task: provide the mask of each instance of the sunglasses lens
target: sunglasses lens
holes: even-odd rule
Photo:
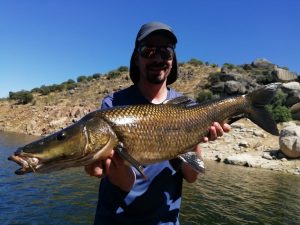
[[[157,51],[155,47],[142,46],[140,49],[140,55],[145,58],[150,59],[155,57],[156,51]]]
[[[155,57],[157,53],[159,53],[162,59],[172,59],[174,55],[174,49],[171,47],[165,47],[145,46],[141,46],[139,49],[139,51],[140,55],[144,58],[151,59]]]
[[[162,47],[164,48],[160,48],[160,54],[163,59],[172,59],[174,54],[174,52],[173,48],[169,47]]]

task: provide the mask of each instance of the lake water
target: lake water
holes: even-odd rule
[[[300,224],[300,177],[277,172],[230,166],[213,162],[205,162],[208,169],[206,174],[198,179],[195,184],[184,184],[182,209],[180,216],[182,225],[203,224],[266,224],[270,225],[289,224]],[[32,141],[34,137],[9,133],[0,132],[0,224],[30,225],[51,224],[59,225],[84,224],[92,224],[96,205],[99,180],[85,175],[82,168],[76,168],[48,174],[29,174],[22,176],[18,176],[13,173],[18,167],[15,163],[8,161],[7,157],[19,146]]]

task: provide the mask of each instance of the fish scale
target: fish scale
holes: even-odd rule
[[[232,99],[227,99],[222,101],[218,101],[210,105],[199,105],[190,107],[169,105],[145,105],[122,107],[102,112],[102,115],[111,126],[119,139],[123,144],[128,153],[141,163],[151,163],[156,162],[158,158],[162,160],[176,157],[176,155],[184,153],[188,151],[202,140],[207,134],[208,130],[211,125],[212,121],[223,122],[228,118],[245,110],[247,100],[243,97],[239,97]],[[132,118],[132,120],[125,121],[124,118]]]

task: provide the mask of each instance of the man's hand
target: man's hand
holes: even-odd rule
[[[217,122],[214,122],[210,128],[209,131],[209,136],[204,138],[204,142],[210,141],[214,141],[215,140],[219,137],[223,136],[224,132],[229,132],[231,128],[229,124],[225,124],[227,123],[221,125]]]
[[[127,165],[125,164],[123,159],[113,150],[112,149],[111,155],[106,159],[102,161],[97,161],[92,164],[85,166],[85,170],[90,176],[94,176],[100,178],[105,176],[106,175],[109,179],[111,183],[117,186],[124,191],[129,192],[131,189],[135,181],[135,174],[131,168]]]

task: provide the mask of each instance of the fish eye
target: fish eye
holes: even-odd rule
[[[57,140],[59,140],[60,141],[65,139],[67,135],[66,132],[60,132],[57,136]]]

